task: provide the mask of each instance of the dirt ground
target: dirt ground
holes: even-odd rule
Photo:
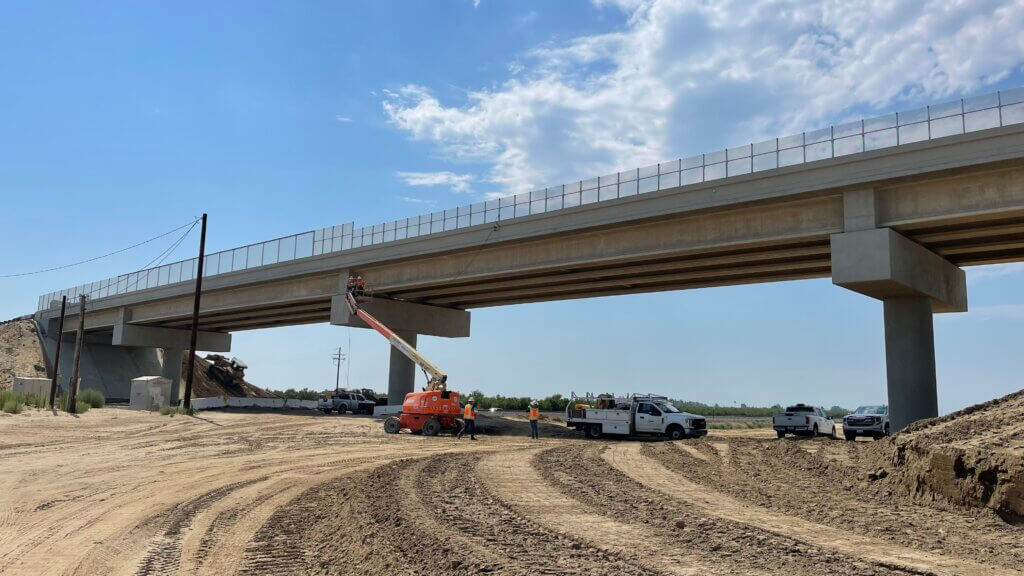
[[[34,324],[31,320],[15,320],[13,321],[0,323],[0,390],[12,388],[14,377],[47,377],[46,370]]]
[[[813,439],[776,441],[769,430],[713,430],[708,438],[675,442],[585,441],[563,428],[544,427],[541,441],[529,441],[524,421],[483,417],[481,440],[384,435],[379,422],[366,417],[255,413],[204,412],[194,417],[170,417],[106,407],[77,417],[39,412],[0,416],[0,574],[390,574],[807,574],[1019,574],[1024,566],[1024,527],[1004,521],[991,509],[925,501],[900,491],[896,480],[869,481],[863,472],[883,443]]]

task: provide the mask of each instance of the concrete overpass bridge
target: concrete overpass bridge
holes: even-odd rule
[[[895,427],[937,413],[932,313],[966,311],[968,302],[962,266],[1024,260],[1024,88],[780,138],[365,228],[344,224],[208,255],[200,320],[200,350],[227,351],[232,331],[321,322],[359,327],[340,299],[348,274],[363,275],[376,298],[367,308],[414,343],[418,334],[469,337],[470,308],[511,304],[831,276],[835,284],[883,301],[889,398]],[[181,351],[187,347],[196,263],[194,258],[41,296],[36,317],[54,348],[60,295],[91,294],[86,317],[87,353],[96,357],[83,385],[100,387],[116,397],[131,377],[159,371],[178,381]],[[403,356],[392,354],[389,394],[399,398],[414,387],[415,369]],[[74,332],[76,306],[71,306],[65,334]]]

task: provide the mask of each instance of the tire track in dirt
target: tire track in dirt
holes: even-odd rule
[[[208,492],[198,497],[183,502],[175,506],[170,510],[152,518],[151,522],[161,526],[158,536],[149,544],[148,551],[135,572],[136,576],[157,576],[175,574],[179,572],[182,540],[186,532],[190,531],[195,516],[202,510],[234,491],[265,479],[263,477],[230,484]]]
[[[593,444],[588,446],[546,451],[538,455],[536,463],[544,479],[564,494],[579,501],[595,513],[615,519],[646,525],[651,532],[651,545],[661,549],[686,549],[705,558],[714,559],[714,571],[721,573],[758,575],[767,574],[878,574],[877,567],[840,554],[743,524],[708,517],[700,511],[679,503],[638,483],[607,464],[600,455],[607,445]]]
[[[433,522],[446,526],[459,537],[458,541],[468,541],[472,550],[482,550],[483,567],[496,565],[490,558],[498,558],[499,573],[523,575],[570,575],[593,574],[601,575],[660,574],[667,573],[638,565],[634,558],[548,526],[504,500],[503,495],[490,492],[485,462],[495,458],[521,460],[530,456],[533,452],[518,451],[514,454],[489,455],[482,458],[478,455],[459,455],[432,460],[423,467],[417,478],[417,484],[424,487],[425,507],[433,511]]]
[[[275,474],[265,482],[249,486],[216,503],[196,521],[195,537],[185,541],[182,552],[182,572],[189,574],[227,575],[237,573],[247,547],[254,535],[278,509],[289,504],[292,500],[316,484],[332,481],[369,468],[373,465],[382,465],[391,460],[378,457],[353,457],[327,464]]]
[[[436,536],[445,529],[434,521],[418,522],[406,512],[422,488],[401,479],[411,475],[415,477],[423,463],[460,447],[450,444],[436,444],[432,447],[417,446],[417,450],[425,455],[415,458],[404,458],[396,451],[391,458],[380,457],[343,475],[326,479],[303,491],[275,510],[254,535],[246,549],[241,564],[240,574],[358,574],[391,573],[404,574],[433,570],[437,573],[450,573],[450,562],[457,551]]]
[[[637,443],[623,443],[610,446],[603,455],[607,462],[636,481],[668,496],[685,502],[712,516],[765,529],[827,549],[831,549],[853,557],[864,558],[880,566],[926,574],[931,573],[970,576],[980,574],[1007,575],[1020,573],[953,558],[947,558],[857,535],[746,503],[702,485],[696,484],[673,472],[657,461],[642,454],[642,445]]]
[[[486,488],[500,500],[546,530],[566,535],[590,546],[629,559],[630,564],[640,567],[645,573],[658,572],[667,574],[702,575],[715,567],[708,559],[677,550],[661,548],[651,543],[658,539],[646,527],[625,523],[587,511],[582,503],[566,496],[545,481],[533,464],[533,460],[542,450],[531,450],[511,458],[506,455],[499,455],[483,458],[477,468],[478,475]]]

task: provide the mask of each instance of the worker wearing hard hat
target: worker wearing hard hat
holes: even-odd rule
[[[539,405],[537,401],[531,401],[529,407],[528,415],[531,429],[531,439],[539,439]]]
[[[457,437],[461,438],[464,432],[468,430],[471,440],[476,440],[475,435],[475,422],[477,414],[475,407],[475,403],[474,399],[470,398],[465,405],[463,417],[464,423],[464,427],[459,433]]]

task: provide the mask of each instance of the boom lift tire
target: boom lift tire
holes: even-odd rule
[[[384,423],[384,429],[386,433],[391,434],[398,434],[401,429],[401,424],[399,418],[392,416],[386,419]]]
[[[435,418],[431,418],[423,422],[422,431],[424,436],[437,436],[441,429],[441,425],[439,421]]]

